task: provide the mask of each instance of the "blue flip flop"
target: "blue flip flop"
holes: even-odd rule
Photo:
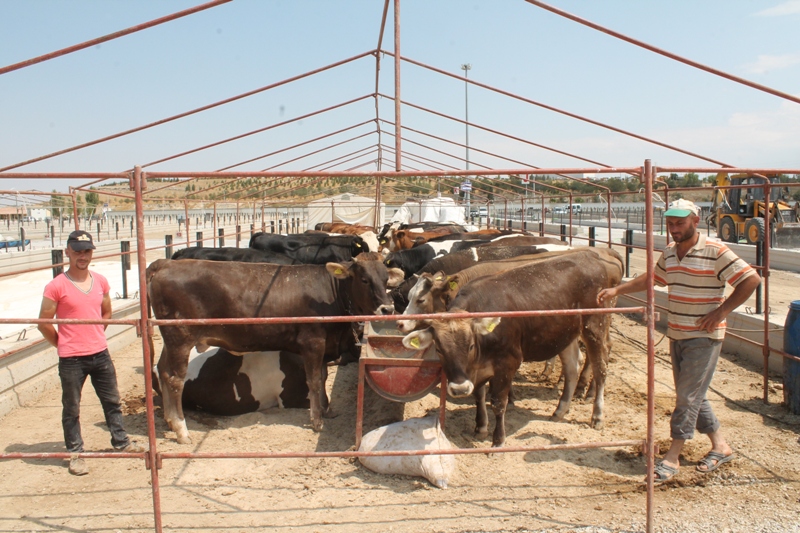
[[[697,470],[703,473],[713,472],[723,464],[732,461],[736,453],[732,452],[728,455],[713,451],[709,451],[698,463]],[[701,465],[705,465],[705,469],[701,469]]]

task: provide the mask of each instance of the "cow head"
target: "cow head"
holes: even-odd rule
[[[408,304],[403,313],[404,315],[443,312],[446,310],[446,305],[440,297],[442,288],[446,286],[447,275],[440,271],[434,274],[424,273],[419,276],[418,280],[408,293]],[[409,333],[420,327],[425,327],[431,322],[427,320],[397,320],[397,328],[404,333]]]
[[[354,236],[351,246],[351,252],[353,258],[362,253],[370,252],[369,246],[365,242],[360,236]]]
[[[326,263],[326,269],[335,278],[349,283],[341,289],[346,291],[352,307],[350,311],[357,315],[367,315],[371,314],[386,315],[395,313],[391,299],[387,293],[387,288],[399,285],[403,279],[403,273],[397,269],[387,269],[383,262],[371,260],[341,263]]]
[[[482,337],[493,334],[501,319],[497,317],[488,318],[444,320],[433,320],[427,329],[415,331],[405,336],[402,342],[404,346],[410,349],[423,350],[435,343],[448,383],[448,393],[454,397],[468,396],[475,390],[476,382],[485,380],[486,376],[481,375],[480,354],[480,345]]]

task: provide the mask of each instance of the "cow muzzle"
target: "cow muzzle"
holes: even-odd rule
[[[411,332],[415,330],[417,325],[417,321],[413,320],[398,320],[396,323],[398,330],[406,334]]]
[[[463,397],[471,395],[474,389],[474,386],[472,382],[467,380],[462,383],[457,384],[453,382],[449,382],[447,388],[450,395],[455,398]]]
[[[387,305],[383,305],[379,306],[376,312],[376,314],[381,315],[390,315],[395,314],[395,310],[393,305],[389,304]]]

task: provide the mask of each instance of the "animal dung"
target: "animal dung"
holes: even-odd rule
[[[448,450],[454,448],[443,432],[436,416],[411,419],[383,426],[364,435],[358,451],[394,451],[417,450]],[[360,463],[373,472],[384,474],[399,474],[425,478],[438,488],[447,488],[449,479],[455,470],[456,462],[454,455],[429,455],[425,456],[397,456],[359,457]]]

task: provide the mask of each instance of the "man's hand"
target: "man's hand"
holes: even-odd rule
[[[724,312],[721,306],[697,320],[696,323],[700,328],[702,330],[711,333],[717,328],[720,323],[724,321],[728,313]]]
[[[597,301],[598,305],[605,306],[606,302],[609,301],[617,296],[617,287],[607,288],[603,289],[598,293],[597,297]]]

